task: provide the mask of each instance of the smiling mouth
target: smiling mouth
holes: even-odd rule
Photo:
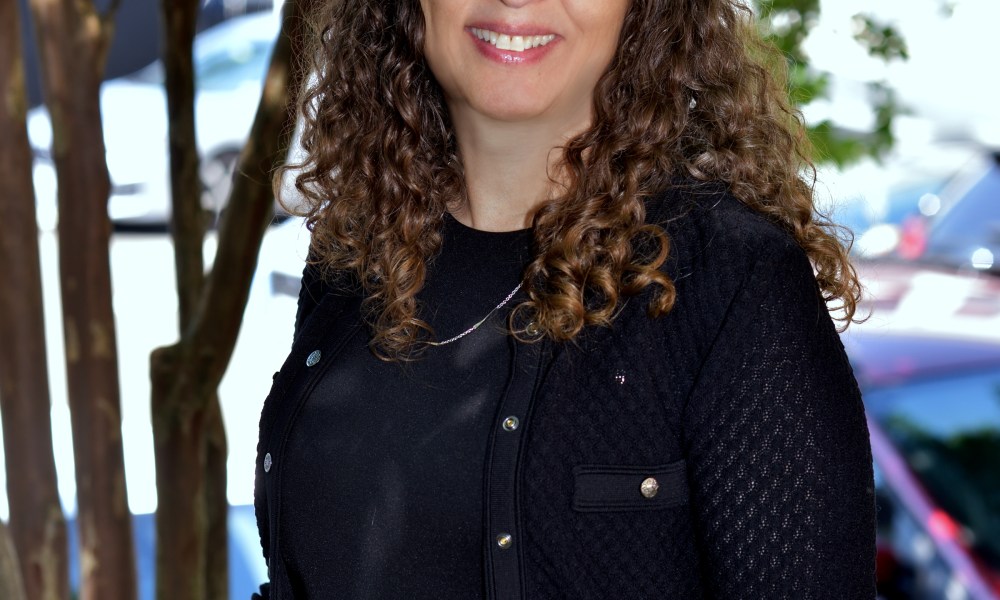
[[[500,50],[519,52],[523,52],[530,49],[545,46],[551,42],[556,38],[556,34],[540,35],[508,35],[485,29],[477,28],[470,28],[473,35],[479,39],[490,44]]]

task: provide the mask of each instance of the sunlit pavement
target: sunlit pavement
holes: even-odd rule
[[[129,506],[134,513],[153,512],[157,506],[150,408],[149,356],[153,349],[177,341],[177,310],[172,247],[167,233],[116,233],[112,240],[111,257],[120,372],[123,421],[122,427]],[[242,329],[230,366],[221,384],[220,395],[229,444],[228,475],[228,497],[231,504],[250,504],[253,498],[253,476],[260,409],[271,383],[271,377],[284,359],[290,345],[295,308],[295,298],[271,295],[270,270],[282,264],[286,271],[302,264],[303,250],[288,234],[275,235],[273,227],[265,238]],[[43,232],[39,238],[42,264],[48,358],[52,399],[53,441],[60,496],[66,513],[73,514],[76,508],[72,442],[67,398],[58,278],[57,240],[53,232]],[[0,518],[8,519],[5,472],[0,461]],[[215,238],[206,240],[206,259],[214,254]]]

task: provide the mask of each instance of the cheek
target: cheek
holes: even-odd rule
[[[424,58],[432,76],[447,94],[451,95],[455,89],[462,71],[461,65],[456,64],[455,57],[448,46],[440,41],[430,41],[425,44]]]
[[[462,69],[459,60],[458,45],[460,45],[463,32],[457,10],[440,0],[421,0],[424,18],[423,52],[425,61],[435,79],[447,90],[453,86],[456,77]]]
[[[589,55],[586,62],[589,70],[596,71],[595,79],[599,78],[608,67],[616,54],[625,17],[629,3],[618,0],[604,0],[600,2],[593,2],[589,0],[586,8],[580,8],[579,19],[580,28],[587,33]]]
[[[600,32],[591,39],[584,60],[584,66],[585,78],[595,84],[609,68],[616,54],[618,46],[618,28],[612,29],[608,28]]]
[[[613,56],[619,44],[625,17],[626,11],[624,7],[620,7],[620,10],[610,14],[606,14],[600,25],[602,29],[600,33],[601,44],[606,52],[606,56],[610,57]]]
[[[442,41],[440,36],[436,35],[433,27],[430,21],[427,22],[424,33],[423,46],[422,50],[425,61],[433,77],[443,84],[448,78],[446,57],[448,52],[442,46]]]

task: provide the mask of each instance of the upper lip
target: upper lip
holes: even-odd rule
[[[526,36],[554,35],[555,32],[539,26],[528,24],[512,24],[496,22],[477,22],[469,25],[468,28],[472,28],[488,30],[499,34]]]

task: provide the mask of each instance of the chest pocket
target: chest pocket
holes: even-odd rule
[[[579,465],[573,468],[574,482],[573,509],[580,512],[592,512],[656,510],[689,503],[689,493],[685,463],[683,459],[667,464],[651,466],[615,465]]]

